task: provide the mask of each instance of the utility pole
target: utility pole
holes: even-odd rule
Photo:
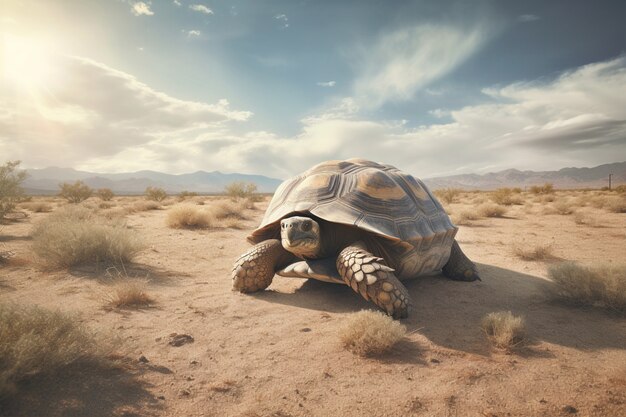
[[[611,189],[611,183],[612,175],[614,174],[609,174],[609,179],[608,186],[609,192]]]

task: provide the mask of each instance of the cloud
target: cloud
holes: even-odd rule
[[[196,38],[200,36],[201,35],[201,31],[199,30],[189,30],[187,31],[183,30],[184,33],[186,33],[187,37],[192,38]]]
[[[363,52],[358,67],[363,69],[358,76],[354,84],[355,96],[359,101],[373,107],[377,107],[389,101],[405,101],[411,99],[417,91],[451,72],[473,54],[484,44],[488,34],[486,24],[467,28],[463,27],[436,25],[425,25],[400,29],[384,35]]]
[[[288,18],[285,14],[278,14],[274,16],[274,20],[275,19],[281,22],[281,27],[283,28],[287,28],[289,27]]]
[[[194,5],[190,5],[189,8],[194,11],[209,15],[210,15],[214,14],[212,10],[206,6],[205,5],[197,4],[192,4]]]
[[[179,99],[153,89],[131,75],[86,58],[62,56],[57,56],[49,62],[49,70],[64,76],[46,82],[45,88],[18,85],[8,80],[0,79],[0,113],[7,117],[0,117],[0,153],[19,159],[32,166],[51,165],[76,166],[80,164],[98,164],[116,159],[119,164],[134,164],[138,155],[151,155],[153,144],[196,134],[193,132],[220,130],[230,121],[244,121],[251,117],[251,112],[232,110],[227,100],[221,100],[214,104]],[[145,164],[149,159],[143,159],[141,163]]]
[[[518,17],[518,21],[526,23],[535,21],[540,20],[540,17],[536,15],[532,14],[524,14],[519,16]]]
[[[131,11],[135,16],[139,16],[144,15],[150,16],[154,15],[154,13],[150,8],[150,3],[140,2],[134,2],[131,7]]]
[[[516,167],[524,169],[555,169],[565,166],[581,166],[605,163],[619,159],[626,151],[626,97],[622,94],[626,79],[626,57],[620,57],[613,60],[588,65],[564,73],[552,81],[516,83],[507,86],[485,90],[489,103],[470,106],[451,111],[433,110],[434,114],[445,116],[449,121],[411,128],[399,122],[365,120],[359,117],[360,109],[353,99],[343,99],[325,112],[303,119],[303,130],[295,137],[279,137],[269,134],[251,134],[246,137],[225,136],[205,137],[196,145],[201,149],[211,150],[212,161],[227,160],[230,170],[261,173],[286,178],[316,163],[329,159],[361,157],[393,164],[404,170],[423,177],[473,172],[483,172]]]
[[[0,84],[0,153],[10,159],[22,159],[26,167],[56,165],[99,171],[127,171],[147,168],[170,172],[189,172],[200,169],[264,174],[285,179],[323,160],[362,157],[388,163],[421,177],[491,171],[515,167],[526,169],[555,169],[565,166],[592,165],[614,161],[626,153],[626,96],[622,93],[626,80],[626,56],[565,71],[555,79],[515,83],[485,89],[482,103],[455,109],[433,109],[430,114],[443,117],[437,123],[414,127],[401,121],[371,120],[363,115],[368,113],[354,97],[336,99],[327,107],[303,119],[301,131],[292,137],[261,130],[249,131],[244,123],[233,129],[233,122],[246,122],[252,113],[232,109],[226,99],[213,104],[179,99],[153,89],[131,75],[84,58],[62,57],[52,65],[54,70],[68,77],[47,84],[46,89],[34,94],[8,82]]]
[[[317,85],[321,87],[334,87],[336,85],[336,81],[329,81],[327,82],[317,82]]]
[[[173,4],[177,6],[181,6],[183,4],[178,0],[173,0]]]

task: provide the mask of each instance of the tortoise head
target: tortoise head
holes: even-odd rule
[[[321,243],[320,226],[318,222],[308,217],[295,216],[281,220],[281,242],[283,247],[288,251],[300,257],[315,258],[320,253],[321,247]]]

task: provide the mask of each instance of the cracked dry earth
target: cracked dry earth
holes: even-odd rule
[[[0,300],[79,312],[82,322],[102,335],[119,339],[119,352],[124,358],[116,369],[69,369],[53,377],[37,378],[20,386],[19,392],[0,411],[3,416],[432,416],[626,416],[626,318],[599,310],[569,307],[548,298],[547,262],[522,261],[513,254],[512,245],[550,244],[557,259],[584,262],[625,262],[626,215],[589,208],[602,227],[578,226],[570,216],[541,213],[541,203],[510,208],[506,218],[482,219],[461,227],[457,237],[465,253],[477,263],[483,282],[462,283],[435,276],[406,283],[416,308],[404,322],[410,334],[390,353],[377,358],[359,358],[341,347],[337,334],[347,314],[373,307],[346,287],[314,281],[276,277],[268,290],[251,296],[231,292],[230,272],[233,260],[248,247],[244,237],[259,223],[268,201],[259,203],[238,229],[178,230],[166,227],[165,221],[169,208],[127,215],[128,226],[144,237],[148,246],[127,269],[127,275],[148,279],[148,291],[156,300],[154,307],[136,310],[104,308],[111,287],[105,271],[90,267],[50,272],[41,271],[33,260],[29,237],[33,224],[49,214],[39,213],[2,227],[0,244],[22,259],[21,263],[0,267]],[[479,326],[484,314],[507,309],[526,318],[529,343],[511,355],[491,349]],[[468,203],[456,203],[449,210],[472,208]],[[127,198],[116,198],[116,205],[124,205]]]

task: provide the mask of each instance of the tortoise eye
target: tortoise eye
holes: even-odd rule
[[[301,230],[305,231],[309,231],[311,228],[312,227],[312,223],[309,221],[304,221],[301,226]]]

